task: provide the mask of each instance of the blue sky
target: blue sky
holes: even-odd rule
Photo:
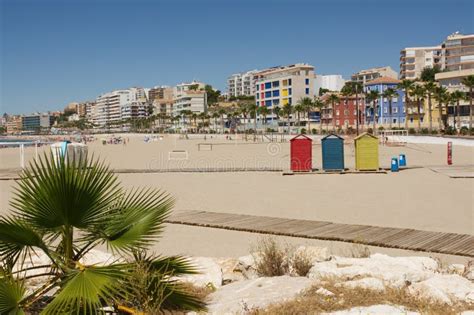
[[[446,36],[455,31],[473,33],[474,5],[469,0],[437,1],[397,1],[367,0],[301,1],[297,0],[263,1],[211,0],[189,1],[102,0],[96,1],[47,1],[1,0],[1,47],[0,54],[1,89],[0,112],[19,113],[61,109],[69,102],[93,99],[99,94],[115,89],[137,86],[173,85],[182,81],[201,80],[220,89],[225,89],[226,77],[235,72],[306,61],[315,66],[317,73],[349,75],[358,70],[371,67],[389,65],[398,72],[399,51],[404,47],[439,44]]]

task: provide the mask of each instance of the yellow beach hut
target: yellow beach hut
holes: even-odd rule
[[[354,139],[355,149],[356,169],[361,171],[372,170],[379,170],[379,156],[378,147],[379,143],[378,138],[368,133],[364,133]]]

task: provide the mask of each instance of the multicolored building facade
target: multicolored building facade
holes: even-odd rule
[[[366,101],[366,121],[368,124],[373,123],[374,117],[379,125],[390,125],[390,123],[395,127],[403,127],[405,122],[404,94],[403,90],[396,88],[400,81],[389,77],[381,77],[366,83],[364,90],[367,94],[371,91],[376,91],[380,93],[379,99],[375,101],[377,109],[377,111],[374,116],[374,107]],[[383,93],[390,88],[395,90],[397,94],[391,101],[391,105],[392,109],[390,114],[390,100],[383,96]]]

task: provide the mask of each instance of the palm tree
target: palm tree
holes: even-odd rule
[[[250,116],[252,116],[254,121],[254,141],[256,141],[257,131],[257,118],[258,106],[256,103],[252,102],[253,103],[249,103],[248,108]]]
[[[332,116],[333,131],[335,132],[336,131],[335,116],[335,104],[339,102],[340,100],[338,96],[336,94],[332,93],[333,94],[330,94],[327,100],[328,104],[331,104]]]
[[[446,128],[447,127],[447,123],[448,105],[447,105],[449,97],[447,89],[445,87],[437,86],[434,92],[433,98],[434,97],[438,104],[439,121],[438,122],[440,131]],[[446,104],[446,115],[443,115],[443,103]]]
[[[421,85],[418,84],[413,86],[410,92],[415,97],[417,106],[418,126],[418,132],[421,132],[421,104],[425,96],[425,90],[422,85]]]
[[[319,134],[322,134],[322,109],[324,108],[325,104],[318,96],[314,101],[313,104],[314,104],[314,108],[318,109],[320,114],[319,132]]]
[[[474,79],[474,75],[470,75],[462,79],[462,84],[468,88],[469,89],[469,93],[467,96],[469,100],[469,135],[473,132],[472,128],[474,127],[472,125],[473,121],[472,117],[473,111],[473,99]]]
[[[305,112],[305,110],[303,106],[299,103],[297,103],[294,107],[294,111],[297,115],[297,121],[298,129],[299,131],[300,123],[300,117],[301,113]]]
[[[461,126],[460,115],[460,100],[464,99],[465,98],[465,94],[461,91],[458,90],[451,92],[450,96],[452,103],[452,104],[456,104],[456,115],[454,116],[458,116],[455,119],[454,127],[458,129],[458,134],[460,131]]]
[[[51,156],[45,155],[32,163],[21,174],[21,179],[10,204],[13,209],[10,215],[0,215],[0,258],[4,266],[0,273],[0,314],[22,314],[34,303],[46,295],[53,297],[41,314],[87,313],[92,314],[101,313],[103,307],[119,304],[129,308],[135,306],[122,304],[127,300],[140,307],[144,301],[134,290],[137,274],[135,270],[141,265],[147,265],[147,283],[154,284],[144,288],[146,294],[143,298],[154,303],[161,309],[175,309],[202,310],[205,304],[187,291],[172,277],[195,272],[188,261],[180,256],[147,256],[143,254],[158,238],[164,227],[164,220],[169,216],[175,200],[159,190],[149,189],[137,189],[127,192],[120,187],[117,177],[104,163],[86,156],[80,159],[59,158],[56,162]],[[105,246],[114,252],[119,260],[115,262],[91,265],[84,263],[84,256],[97,246]],[[42,286],[38,289],[26,290],[22,282],[32,278],[42,279]],[[34,264],[30,257],[36,253],[42,253],[49,261],[43,265]],[[14,265],[21,270],[12,272]],[[25,263],[34,265],[27,268]],[[133,310],[135,314],[142,310]]]
[[[363,87],[361,82],[355,81],[350,81],[349,84],[349,89],[351,92],[351,94],[355,94],[356,98],[356,134],[359,135],[359,124],[361,120],[360,114],[359,101],[359,93],[363,93]]]
[[[389,129],[392,129],[392,100],[393,98],[398,96],[398,93],[392,88],[387,88],[383,93],[382,95],[383,97],[388,99],[389,107]]]
[[[400,89],[404,91],[405,99],[404,103],[405,119],[405,129],[408,130],[408,109],[410,100],[409,95],[414,83],[414,81],[406,79],[404,79],[397,85],[397,89]]]
[[[221,133],[224,134],[224,115],[226,114],[226,110],[222,107],[218,109],[218,114],[220,115],[221,121]]]
[[[287,118],[288,129],[288,133],[290,136],[290,119],[291,115],[293,112],[293,108],[291,104],[288,103],[284,105],[282,111],[283,116]]]
[[[432,131],[432,97],[437,87],[437,86],[434,82],[430,81],[424,84],[424,88],[428,97],[428,104],[429,124],[429,128],[430,134]]]
[[[213,112],[211,116],[214,120],[214,126],[216,133],[217,131],[217,120],[220,116],[219,112],[217,111],[219,110],[217,110]]]
[[[380,93],[376,90],[372,90],[367,93],[366,98],[372,105],[373,112],[372,116],[373,122],[373,131],[375,135],[376,129],[378,108],[377,110],[377,103],[380,97]]]
[[[263,116],[263,122],[265,126],[267,122],[267,117],[270,113],[270,111],[268,107],[266,106],[260,106],[257,111],[259,115]]]
[[[244,102],[239,102],[238,105],[238,107],[242,116],[244,120],[244,134],[246,134],[247,114],[248,116],[248,104]]]
[[[309,134],[311,132],[310,125],[310,113],[313,109],[314,108],[314,104],[312,99],[308,97],[304,97],[302,98],[301,98],[299,102],[298,102],[302,108],[302,111],[306,113],[307,121],[307,128]]]

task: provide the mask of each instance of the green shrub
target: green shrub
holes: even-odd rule
[[[468,127],[463,126],[462,128],[461,126],[460,133],[462,135],[467,135],[469,134],[469,130]]]
[[[378,129],[379,131],[383,131],[385,128],[383,126],[379,126]]]
[[[256,262],[256,269],[257,273],[261,276],[265,276],[269,277],[276,276],[281,276],[287,274],[289,270],[289,263],[286,254],[287,251],[283,248],[276,241],[273,237],[265,237],[260,239],[256,246],[255,250],[258,254],[258,257],[254,257]]]
[[[409,128],[408,132],[411,136],[412,135],[416,134],[416,130],[413,128]]]
[[[429,129],[427,128],[422,128],[421,130],[421,134],[425,135],[428,134],[429,134]]]
[[[312,128],[311,133],[315,135],[318,134],[318,130],[314,128]]]
[[[306,128],[301,128],[300,133],[302,134],[306,134]]]
[[[444,134],[447,135],[455,135],[456,133],[455,127],[454,129],[452,126],[448,126],[444,131]]]
[[[373,134],[373,128],[368,128],[367,131],[367,133],[372,134]]]

